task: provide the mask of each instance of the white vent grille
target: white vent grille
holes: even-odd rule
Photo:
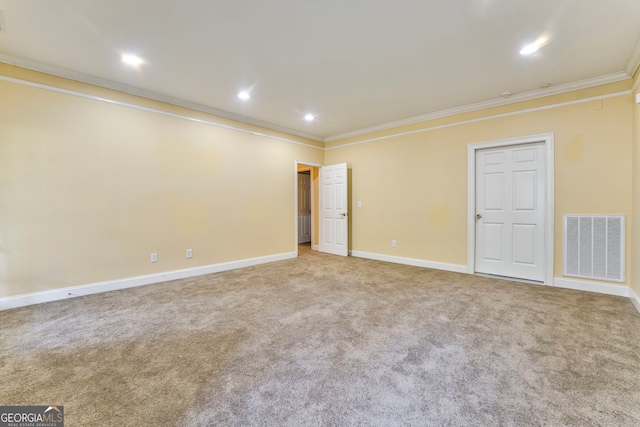
[[[625,282],[625,216],[598,216],[564,215],[564,275],[577,277],[621,282]]]

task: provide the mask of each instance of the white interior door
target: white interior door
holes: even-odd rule
[[[310,173],[299,173],[298,174],[298,243],[306,243],[311,241],[311,184]]]
[[[542,143],[476,150],[476,250],[475,271],[483,273],[539,281],[545,281],[545,194],[546,182],[545,147]]]
[[[348,193],[347,186],[347,164],[339,164],[321,167],[320,172],[320,240],[319,251],[344,256],[348,256],[348,222],[347,217],[348,213],[347,208]]]

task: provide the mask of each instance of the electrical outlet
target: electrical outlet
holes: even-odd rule
[[[158,254],[156,253],[152,253],[151,256],[151,261],[152,263],[156,263],[158,260]]]
[[[192,249],[187,249],[186,252],[186,258],[189,259],[193,257],[193,253]]]
[[[360,201],[357,202],[357,207],[360,208],[362,207],[362,202]]]
[[[396,240],[392,240],[391,242],[391,246],[392,248],[396,248],[397,246],[397,242]]]

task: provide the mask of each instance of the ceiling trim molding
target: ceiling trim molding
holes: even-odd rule
[[[640,74],[639,74],[636,79],[631,89],[632,93],[636,91],[637,88],[640,83]]]
[[[536,90],[513,95],[506,99],[500,98],[448,109],[378,125],[324,138],[324,142],[331,142],[352,137],[426,121],[489,108],[511,104],[528,100],[574,91],[616,82],[631,78],[626,72],[619,72],[598,77]]]
[[[240,132],[271,139],[321,150],[325,149],[322,147],[259,132],[205,120],[160,110],[101,97],[86,94],[79,92],[38,83],[0,75],[0,81],[5,81],[22,85],[46,90],[87,99],[103,102],[134,109],[186,120],[212,126]]]
[[[297,136],[320,142],[324,142],[323,138],[266,122],[250,118],[240,115],[171,96],[117,82],[61,68],[14,56],[0,53],[0,62],[40,72],[89,84],[154,100],[233,120]]]
[[[524,101],[588,88],[630,79],[640,65],[640,39],[639,37],[624,71],[588,79],[512,95],[508,98],[500,98],[438,111],[356,130],[323,138],[222,110],[212,107],[124,84],[22,58],[0,53],[0,62],[104,88],[174,105],[260,127],[325,143],[435,119]],[[174,115],[182,118],[276,139],[316,148],[322,148],[313,145],[248,130],[237,127],[224,125],[209,121],[196,119],[181,115]],[[145,109],[134,104],[123,103],[98,97],[85,96],[91,98],[134,108]],[[146,109],[163,114],[170,114],[157,109]],[[79,96],[85,95],[79,92],[68,91]],[[46,88],[57,89],[51,86],[40,85]],[[632,90],[638,86],[637,79]],[[402,133],[393,136],[406,134]]]
[[[630,90],[586,98],[538,107],[499,114],[473,119],[441,125],[387,135],[363,140],[354,142],[325,148],[324,151],[338,149],[346,147],[398,137],[452,127],[505,117],[545,110],[578,104],[615,97],[628,95],[633,92]]]
[[[631,54],[627,63],[624,69],[625,73],[631,78],[637,70],[640,65],[640,35],[635,44]]]

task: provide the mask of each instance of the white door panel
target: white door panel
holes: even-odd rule
[[[500,211],[504,210],[503,200],[504,190],[504,173],[493,173],[484,175],[484,202],[485,200],[484,208],[485,210]]]
[[[536,225],[528,224],[514,224],[512,233],[513,239],[513,262],[521,264],[535,265],[535,241]]]
[[[343,256],[348,256],[348,237],[347,202],[348,198],[347,187],[347,165],[344,163],[335,165],[325,166],[320,169],[321,195],[321,204],[320,208],[321,222],[322,226],[320,232],[320,251]]]
[[[539,143],[513,147],[501,147],[476,151],[476,240],[476,258],[475,263],[477,272],[540,281],[544,281],[545,263],[545,183],[544,144]]]
[[[514,172],[513,175],[514,182],[513,183],[513,207],[514,211],[536,211],[536,191],[537,171],[524,171]]]
[[[298,217],[298,243],[307,243],[311,241],[311,214],[307,215],[299,214]]]
[[[484,259],[494,261],[503,261],[503,224],[485,223],[482,224],[484,231],[484,243],[483,247],[484,251]]]

